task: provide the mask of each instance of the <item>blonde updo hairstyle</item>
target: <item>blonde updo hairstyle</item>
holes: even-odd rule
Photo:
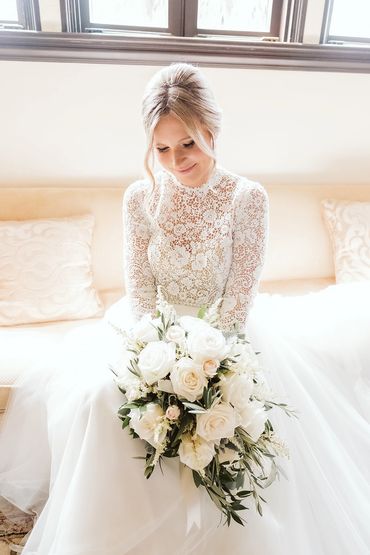
[[[158,71],[149,82],[145,91],[142,104],[142,117],[147,139],[147,149],[144,162],[145,169],[153,185],[155,181],[153,170],[154,161],[153,138],[154,131],[162,116],[172,114],[180,119],[190,136],[200,148],[216,162],[215,143],[220,130],[221,112],[215,101],[213,94],[200,70],[195,66],[185,63],[177,63],[168,66]],[[207,142],[203,130],[209,131],[211,138],[211,148]]]

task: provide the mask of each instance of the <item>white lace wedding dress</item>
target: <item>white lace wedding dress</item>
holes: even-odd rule
[[[223,555],[227,552],[236,555],[364,555],[370,554],[370,406],[370,282],[332,286],[317,293],[293,297],[256,293],[265,252],[267,229],[267,197],[262,187],[218,168],[206,184],[195,190],[183,186],[167,173],[160,173],[146,214],[144,198],[149,183],[139,181],[128,188],[124,203],[126,285],[129,295],[109,310],[104,322],[85,325],[67,335],[60,351],[46,355],[44,362],[20,378],[0,440],[0,494],[25,510],[36,509],[40,513],[23,555]],[[162,473],[158,467],[149,480],[144,479],[141,442],[130,437],[115,414],[123,400],[108,369],[108,361],[113,361],[121,345],[108,322],[127,328],[143,313],[153,310],[157,285],[183,315],[222,296],[221,326],[228,331],[234,322],[247,323],[247,331],[266,371],[266,377],[280,399],[297,408],[299,421],[278,413],[271,417],[290,450],[290,458],[279,461],[286,475],[265,490],[262,519],[251,505],[245,516],[248,525],[219,526],[219,515],[205,492],[200,489],[201,527],[186,531],[187,492],[176,460],[165,460]]]

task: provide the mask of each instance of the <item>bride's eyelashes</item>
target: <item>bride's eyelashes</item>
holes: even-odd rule
[[[183,143],[182,147],[188,148],[192,147],[195,143],[193,139],[192,141],[191,141],[187,143]],[[168,147],[157,147],[157,151],[160,153],[163,153],[167,151],[168,149]]]

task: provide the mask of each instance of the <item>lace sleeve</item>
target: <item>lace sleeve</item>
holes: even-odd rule
[[[255,295],[257,291],[264,262],[268,232],[268,199],[267,194],[263,187],[256,183],[252,183],[252,187],[243,188],[236,199],[236,206],[234,218],[232,262],[225,288],[222,303],[220,309],[220,327],[226,331],[230,331],[235,323],[244,326]]]
[[[143,209],[145,193],[144,182],[138,181],[129,186],[124,195],[123,204],[124,261],[124,272],[126,292],[128,296],[130,307],[133,314],[134,318],[138,319],[144,314],[148,312],[154,312],[155,308],[157,290],[155,280],[148,259],[148,246],[150,238],[150,231],[148,221]]]

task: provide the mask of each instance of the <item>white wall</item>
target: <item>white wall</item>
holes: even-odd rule
[[[142,175],[142,159],[145,143],[140,116],[140,101],[145,84],[157,67],[39,62],[13,62],[1,61],[0,66],[0,186],[77,186],[113,186],[128,182]],[[370,184],[370,74],[358,74],[269,70],[204,68],[205,72],[224,111],[224,126],[218,149],[220,162],[229,169],[258,180],[267,185],[335,185]]]

